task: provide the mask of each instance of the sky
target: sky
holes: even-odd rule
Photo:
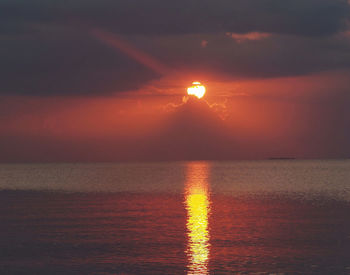
[[[315,158],[350,158],[350,2],[343,0],[154,0],[73,0],[69,1],[47,0],[0,0],[0,162],[118,161],[133,161],[263,159],[274,157]],[[208,89],[202,100],[186,96],[186,89],[194,81],[200,81]]]

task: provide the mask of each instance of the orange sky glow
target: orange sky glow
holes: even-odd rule
[[[326,122],[318,119],[329,111],[325,104],[328,98],[327,92],[322,92],[322,87],[335,83],[342,84],[345,76],[341,74],[313,75],[315,76],[264,80],[243,80],[231,82],[216,82],[209,80],[206,85],[207,91],[205,99],[199,99],[184,103],[182,98],[186,95],[186,86],[179,87],[168,79],[158,81],[159,87],[146,87],[123,96],[119,94],[109,96],[36,98],[21,96],[1,99],[2,104],[13,111],[0,122],[0,131],[8,135],[7,148],[12,148],[17,141],[12,136],[24,138],[29,145],[27,149],[26,144],[18,145],[26,148],[27,155],[23,159],[30,159],[39,144],[46,146],[42,158],[56,154],[64,146],[73,148],[60,153],[62,159],[75,159],[81,157],[86,160],[95,159],[162,159],[190,159],[199,154],[201,158],[246,158],[250,159],[278,156],[304,157],[327,154],[328,147],[322,147],[325,138],[323,126]],[[345,137],[339,136],[339,143]],[[196,139],[201,141],[193,146]],[[157,93],[157,88],[163,92]]]

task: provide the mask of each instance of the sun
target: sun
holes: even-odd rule
[[[187,88],[187,91],[188,95],[192,95],[195,96],[200,99],[201,98],[205,95],[206,91],[205,85],[204,87],[200,82],[194,81],[196,82],[192,82],[192,86]]]

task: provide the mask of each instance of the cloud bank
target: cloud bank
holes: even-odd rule
[[[0,52],[0,74],[2,78],[0,94],[52,95],[109,94],[139,89],[151,81],[159,78],[159,74],[143,64],[129,57],[122,51],[111,48],[91,35],[90,29],[97,28],[108,33],[120,36],[135,49],[150,55],[163,64],[180,71],[194,71],[212,75],[225,75],[232,78],[243,77],[270,77],[302,75],[328,70],[349,69],[350,63],[349,50],[350,46],[349,37],[340,35],[348,31],[349,3],[344,0],[314,0],[280,1],[270,0],[200,1],[196,0],[184,1],[157,0],[145,1],[141,0],[91,1],[74,0],[66,2],[56,0],[46,1],[3,0],[0,4],[0,40],[2,46]]]

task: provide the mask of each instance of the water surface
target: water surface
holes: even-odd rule
[[[329,161],[266,161],[244,162],[176,162],[154,163],[58,164],[0,164],[0,274],[232,274],[239,273],[332,274],[350,274],[350,161]]]

